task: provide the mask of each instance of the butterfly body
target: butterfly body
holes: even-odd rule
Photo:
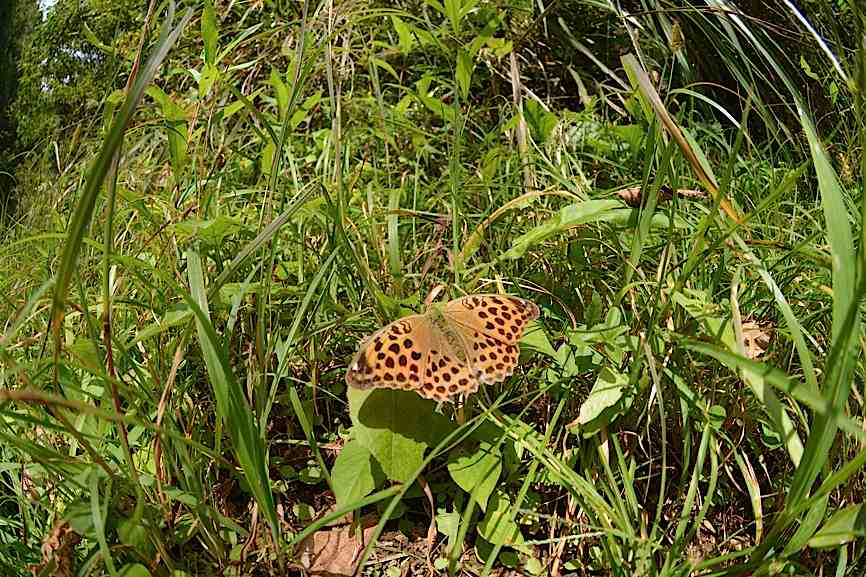
[[[439,400],[451,400],[458,395],[474,392],[480,384],[499,382],[511,374],[516,366],[519,352],[518,342],[527,323],[539,316],[538,306],[531,302],[511,295],[476,294],[429,306],[424,314],[407,316],[390,323],[363,341],[346,374],[346,381],[351,386],[362,389],[382,387],[417,391],[422,397]]]

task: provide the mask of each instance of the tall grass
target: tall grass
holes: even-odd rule
[[[720,1],[678,7],[647,1],[639,14],[588,1],[529,13],[452,0],[385,7],[305,2],[289,15],[270,5],[194,3],[180,20],[164,6],[158,35],[142,37],[141,66],[122,99],[105,98],[109,129],[84,138],[93,158],[84,168],[58,166],[60,154],[32,161],[26,182],[52,183],[57,210],[26,201],[37,216],[7,232],[1,267],[8,319],[0,343],[1,566],[21,575],[29,562],[38,574],[179,575],[286,573],[298,565],[317,571],[298,551],[349,531],[339,522],[352,512],[354,527],[372,512],[374,528],[344,564],[362,575],[400,567],[451,574],[699,575],[862,574],[864,445],[860,305],[863,293],[862,194],[860,151],[838,147],[862,139],[863,42],[851,54],[816,31],[827,15],[776,6],[817,50],[809,72],[835,82],[838,127],[820,129],[804,95],[805,67],[788,62],[776,30]],[[520,374],[481,391],[461,406],[435,406],[410,393],[346,391],[343,372],[360,339],[388,321],[418,309],[437,284],[450,295],[501,290],[534,299],[544,312],[524,338]],[[691,61],[711,57],[728,70],[741,97],[735,110],[694,78]],[[620,60],[577,34],[580,10],[622,31]],[[556,78],[544,59],[564,63],[578,57],[586,66]],[[677,28],[713,40],[712,49],[675,40]],[[386,541],[405,542],[400,560],[389,562]],[[638,187],[637,209],[617,193]],[[69,144],[59,133],[48,150]]]

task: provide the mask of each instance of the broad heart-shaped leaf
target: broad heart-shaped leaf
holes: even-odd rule
[[[338,507],[344,506],[362,498],[374,490],[376,486],[376,480],[373,469],[373,457],[370,451],[357,439],[351,439],[342,449],[336,459],[331,473],[332,483]]]
[[[486,511],[489,496],[496,487],[502,468],[502,458],[495,446],[482,441],[472,453],[458,448],[451,453],[447,467],[452,479],[467,493],[473,494],[481,509]]]
[[[435,445],[455,427],[445,416],[435,412],[435,403],[412,392],[387,389],[359,390],[349,386],[348,395],[353,437],[371,452],[388,478],[398,482],[411,481],[413,474],[422,463],[425,449]]]
[[[479,523],[477,527],[478,533],[483,539],[493,544],[500,543],[512,546],[523,544],[523,537],[516,522],[510,518],[511,508],[511,503],[506,494],[500,491],[496,491],[491,496],[485,516]]]
[[[866,508],[863,503],[847,507],[833,514],[827,521],[809,541],[809,546],[813,548],[831,548],[848,543],[857,538],[863,538],[866,534]]]

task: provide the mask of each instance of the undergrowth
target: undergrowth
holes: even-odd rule
[[[0,568],[18,574],[161,576],[311,573],[594,575],[863,575],[865,518],[861,299],[864,288],[862,245],[863,16],[855,5],[808,3],[801,20],[790,4],[772,5],[787,19],[780,29],[715,0],[677,8],[651,1],[629,12],[598,2],[505,5],[467,0],[385,3],[206,2],[125,12],[115,37],[91,38],[112,62],[109,89],[81,101],[84,117],[42,119],[40,126],[60,125],[18,156],[16,212],[5,227],[0,265],[5,323],[0,343],[0,479]],[[542,314],[525,332],[516,374],[456,403],[436,404],[408,391],[348,389],[344,373],[361,340],[387,322],[422,310],[430,293],[443,300],[473,293],[505,292],[535,301]],[[699,78],[705,60],[714,57],[730,85],[720,90]],[[803,21],[821,24],[827,46]],[[854,32],[852,46],[834,25]]]

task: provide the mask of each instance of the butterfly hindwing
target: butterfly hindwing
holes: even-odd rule
[[[448,400],[462,393],[467,394],[476,391],[480,382],[468,362],[462,343],[456,342],[445,334],[434,321],[433,326],[431,345],[425,366],[422,388],[417,392],[425,397],[441,401]],[[456,350],[458,346],[462,350]]]

